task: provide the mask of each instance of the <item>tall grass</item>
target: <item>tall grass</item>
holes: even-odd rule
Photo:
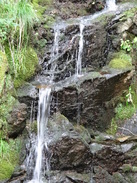
[[[37,18],[35,11],[33,8],[32,4],[27,0],[0,0],[0,45],[0,49],[4,52],[8,50],[8,58],[10,66],[14,69],[14,73],[16,77],[18,73],[18,71],[23,63],[22,53],[22,49],[25,49],[28,43],[30,30],[33,26]]]

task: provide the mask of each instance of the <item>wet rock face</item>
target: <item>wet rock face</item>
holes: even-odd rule
[[[53,153],[51,160],[51,164],[53,171],[54,169],[61,170],[74,169],[79,171],[83,171],[85,169],[89,169],[92,161],[92,155],[90,152],[89,148],[86,147],[81,140],[68,137],[64,137],[64,138],[56,143],[56,145],[52,146],[51,151],[52,149]],[[52,163],[53,162],[55,163]]]
[[[92,129],[97,130],[103,131],[107,128],[110,123],[111,120],[114,115],[114,107],[112,104],[113,99],[119,96],[123,90],[128,89],[132,75],[130,71],[126,71],[126,72],[117,73],[104,76],[100,75],[97,76],[99,77],[93,77],[92,73],[90,73],[86,76],[81,77],[77,80],[76,84],[65,87],[65,85],[62,89],[58,89],[56,93],[52,94],[58,99],[57,106],[56,106],[61,112],[63,114],[71,121],[76,123],[79,115],[79,123],[87,127],[91,127]],[[108,78],[106,77],[109,76]]]
[[[20,103],[14,107],[10,115],[7,120],[8,124],[8,136],[12,138],[16,138],[17,136],[21,134],[24,129],[26,125],[26,120],[28,116],[27,115],[27,108],[26,104],[22,103]]]
[[[83,71],[86,67],[87,68],[91,70],[95,70],[103,67],[107,62],[106,58],[107,58],[108,51],[107,38],[107,33],[104,28],[108,21],[101,23],[98,22],[91,24],[84,27],[83,34],[83,44],[82,61],[82,65]],[[75,74],[76,70],[76,67],[78,58],[80,33],[80,29],[79,25],[70,25],[64,30],[60,30],[59,52],[58,58],[57,56],[54,61],[55,63],[56,61],[57,65],[55,72],[55,81],[63,80],[64,79],[71,76],[71,75]],[[43,64],[43,68],[46,69],[41,73],[48,76],[50,76],[48,74],[50,70],[51,66],[51,62],[49,57],[45,57],[45,60]],[[48,56],[48,53],[44,54]]]

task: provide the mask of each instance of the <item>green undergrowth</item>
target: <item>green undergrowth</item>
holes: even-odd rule
[[[13,173],[14,169],[17,165],[19,161],[19,156],[21,147],[21,143],[19,139],[13,140],[12,139],[7,142],[1,139],[0,140],[0,181],[5,180],[11,177],[12,173]]]
[[[131,117],[133,117],[131,116],[135,113],[136,109],[135,106],[131,104],[127,105],[125,105],[121,103],[119,104],[118,105],[115,110],[116,114],[115,118],[116,120],[120,120],[129,119]]]
[[[116,134],[118,126],[118,124],[123,122],[124,120],[129,119],[133,116],[137,109],[137,101],[136,84],[132,84],[129,88],[129,90],[125,93],[123,97],[121,97],[121,99],[119,103],[117,105],[115,109],[115,115],[111,122],[110,127],[107,131],[107,133],[114,135]]]

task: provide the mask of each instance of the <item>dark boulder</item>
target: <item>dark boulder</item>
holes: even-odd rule
[[[110,73],[102,75],[98,73],[92,72],[94,73],[88,73],[88,74],[76,79],[72,78],[73,82],[69,83],[67,80],[66,85],[63,84],[63,87],[56,86],[55,90],[57,91],[53,93],[53,95],[57,100],[56,104],[57,102],[56,108],[72,122],[76,122],[79,121],[79,123],[87,127],[98,130],[103,131],[110,125],[111,120],[114,115],[114,108],[113,101],[114,99],[122,94],[123,90],[125,90],[129,87],[133,73],[129,70],[125,71],[120,71],[116,70],[118,71],[114,71],[114,73]]]

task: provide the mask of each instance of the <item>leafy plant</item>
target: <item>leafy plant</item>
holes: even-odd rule
[[[122,38],[121,41],[121,49],[126,50],[128,52],[130,52],[133,48],[137,48],[137,37],[135,37],[132,41],[129,40],[125,40],[125,42]]]
[[[121,39],[121,49],[126,50],[128,52],[130,52],[132,48],[131,42],[128,40],[125,41]]]
[[[132,91],[131,86],[130,86],[127,94],[126,95],[126,105],[129,106],[127,105],[132,104],[135,108],[134,102],[133,104]]]

